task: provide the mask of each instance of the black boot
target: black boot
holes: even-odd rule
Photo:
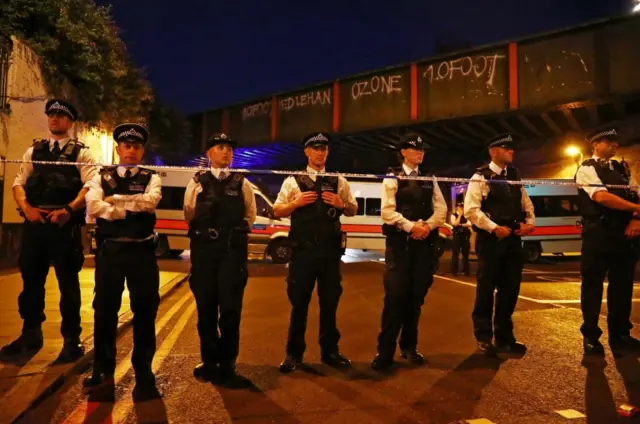
[[[65,338],[63,347],[56,361],[62,363],[69,363],[74,362],[81,358],[84,354],[84,349],[78,337],[73,338]]]
[[[43,335],[41,327],[29,328],[23,328],[22,333],[18,338],[7,345],[3,346],[0,350],[0,357],[10,357],[34,353],[40,350],[43,345]]]

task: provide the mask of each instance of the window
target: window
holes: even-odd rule
[[[578,205],[578,198],[577,194],[572,196],[538,196],[530,197],[534,205],[536,217],[551,217],[574,216],[579,216]]]
[[[0,34],[0,109],[5,109],[8,105],[7,91],[8,89],[8,77],[9,65],[12,48],[12,40],[8,37]]]
[[[371,216],[380,216],[381,214],[381,199],[377,198],[367,198],[366,201],[366,215]]]
[[[185,187],[162,187],[162,198],[159,203],[157,209],[172,210],[183,210],[183,206],[185,191]]]
[[[257,215],[263,217],[269,218],[270,217],[271,207],[263,197],[257,194],[255,194],[255,199],[257,211]]]
[[[365,199],[360,197],[356,198],[356,199],[358,206],[358,210],[356,215],[364,215],[365,213]]]

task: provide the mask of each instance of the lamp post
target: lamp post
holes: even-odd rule
[[[570,157],[572,157],[576,163],[577,166],[579,167],[583,160],[583,155],[582,151],[578,147],[574,145],[569,145],[565,150],[565,154]]]

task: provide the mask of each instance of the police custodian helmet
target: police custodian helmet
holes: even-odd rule
[[[493,137],[486,141],[485,145],[487,149],[495,147],[501,147],[509,149],[513,149],[515,146],[515,141],[513,135],[509,133],[501,134]]]
[[[48,115],[55,113],[59,113],[65,115],[71,119],[71,121],[75,121],[77,119],[78,115],[77,111],[73,105],[63,100],[59,99],[51,99],[46,103],[45,108],[45,114]]]
[[[118,143],[122,142],[137,143],[145,144],[148,140],[149,134],[146,128],[139,124],[131,123],[125,123],[116,127],[113,133],[114,140]]]
[[[205,145],[205,150],[208,150],[216,145],[221,144],[229,144],[234,150],[237,146],[237,142],[229,137],[226,133],[215,133],[207,138]]]

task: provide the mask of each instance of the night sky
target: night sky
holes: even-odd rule
[[[152,84],[162,99],[188,113],[207,110],[365,71],[432,56],[435,38],[466,42],[476,46],[562,28],[583,22],[628,12],[632,0],[602,0],[591,2],[583,0],[398,0],[327,0],[320,2],[282,0],[278,1],[154,0],[98,0],[98,4],[113,4],[112,13],[137,64],[145,69]]]

